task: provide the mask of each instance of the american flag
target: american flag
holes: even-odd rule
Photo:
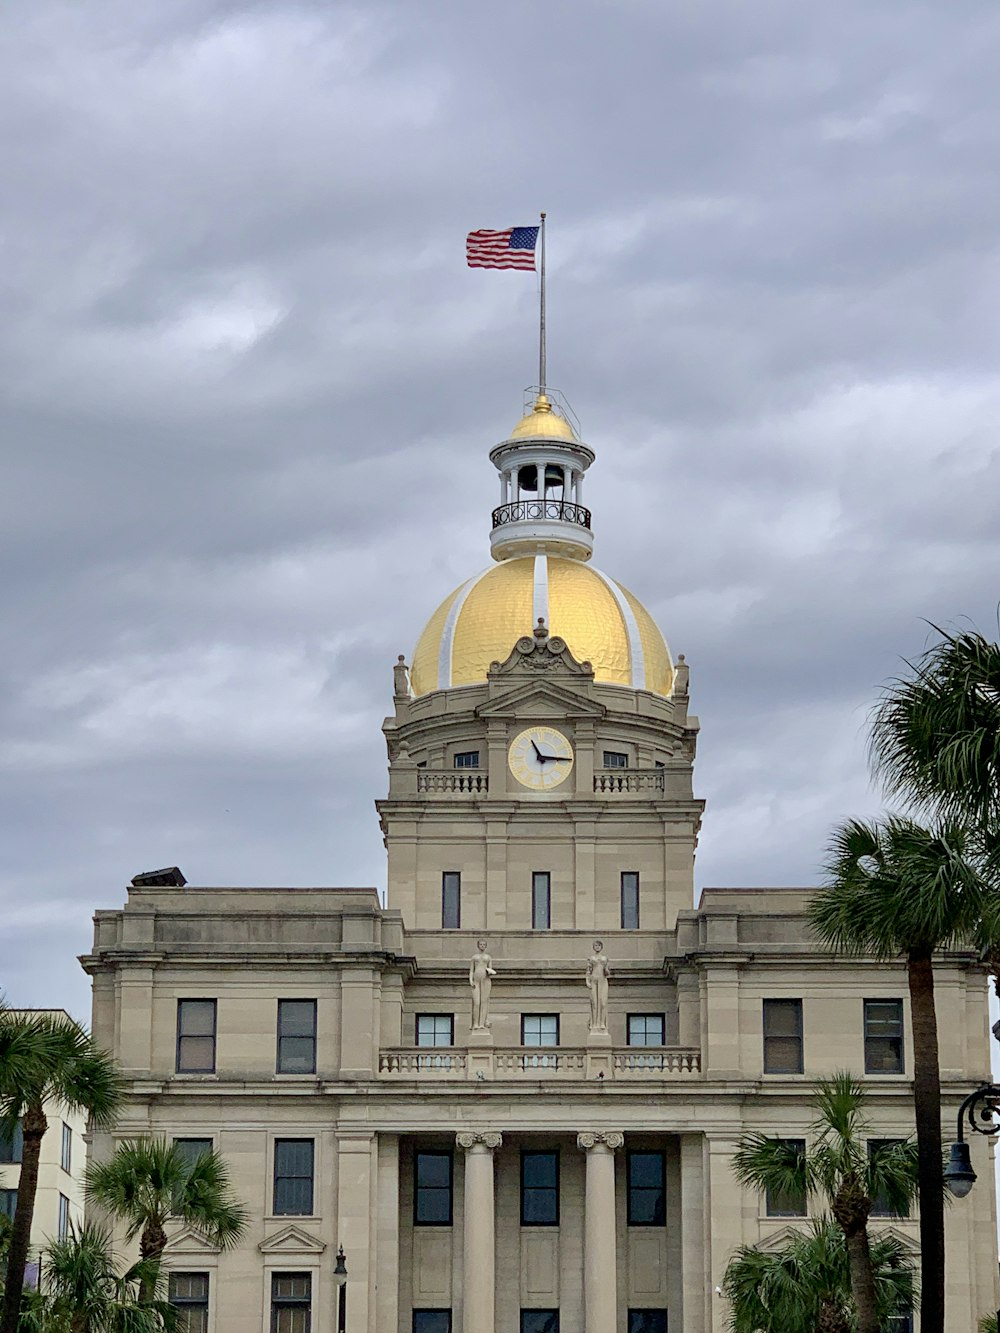
[[[540,228],[536,226],[509,228],[505,230],[476,230],[467,235],[467,263],[469,267],[535,270],[535,248]]]

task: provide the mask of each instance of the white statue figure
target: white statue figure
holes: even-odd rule
[[[487,951],[487,940],[481,939],[476,942],[478,951],[471,960],[469,976],[469,984],[473,990],[472,1019],[471,1026],[473,1030],[489,1029],[489,1004],[493,978],[497,974],[492,965],[492,960]]]
[[[594,941],[592,956],[588,959],[585,982],[590,994],[590,1018],[589,1031],[594,1032],[607,1032],[607,1012],[610,965],[601,940]]]

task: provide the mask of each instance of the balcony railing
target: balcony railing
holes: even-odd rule
[[[594,773],[594,792],[599,793],[608,793],[613,794],[630,792],[645,793],[661,793],[665,790],[664,769],[629,769],[617,768],[600,770]]]
[[[500,506],[493,511],[493,529],[514,523],[554,520],[572,523],[589,530],[591,523],[591,511],[580,505],[569,501],[551,499],[530,499],[508,503]]]
[[[444,794],[464,793],[472,795],[485,794],[488,790],[488,779],[486,773],[472,769],[446,770],[417,769],[417,792]]]
[[[587,1049],[562,1047],[515,1047],[497,1049],[491,1052],[494,1078],[501,1080],[582,1079],[586,1077]],[[666,1047],[625,1047],[612,1050],[611,1079],[632,1080],[694,1077],[700,1075],[700,1051],[696,1048]],[[380,1051],[379,1074],[386,1077],[428,1080],[464,1079],[472,1076],[467,1064],[467,1053],[463,1048],[397,1048]]]

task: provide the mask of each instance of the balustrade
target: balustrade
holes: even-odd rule
[[[501,505],[493,511],[493,529],[513,523],[554,520],[572,523],[589,530],[591,523],[591,510],[570,501],[551,499],[525,499]]]
[[[586,1067],[586,1048],[552,1047],[514,1047],[497,1049],[492,1052],[494,1076],[499,1079],[583,1078]],[[611,1078],[621,1080],[680,1078],[700,1075],[700,1051],[695,1048],[667,1047],[623,1047],[612,1051]],[[467,1057],[464,1049],[451,1048],[396,1048],[383,1050],[379,1057],[379,1071],[382,1076],[423,1079],[451,1079],[467,1077]]]
[[[665,789],[665,774],[663,769],[627,769],[617,768],[596,771],[594,775],[594,791],[598,793],[613,794],[630,792],[647,793],[662,793]]]
[[[417,791],[438,794],[449,794],[462,793],[471,795],[484,794],[488,791],[488,778],[485,773],[470,769],[446,770],[418,769],[417,776]]]

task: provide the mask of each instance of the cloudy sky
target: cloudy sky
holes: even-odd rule
[[[0,21],[3,540],[0,768],[3,984],[12,1002],[87,1010],[87,988],[74,956],[88,949],[93,908],[119,906],[132,873],[174,862],[197,884],[384,884],[383,852],[372,802],[386,785],[380,722],[391,701],[391,665],[447,590],[488,562],[488,520],[498,489],[486,452],[515,422],[535,370],[535,276],[466,269],[464,232],[549,218],[550,379],[567,393],[598,456],[589,487],[600,564],[643,598],[692,669],[692,695],[703,725],[696,787],[708,800],[698,885],[812,883],[833,822],[877,807],[864,764],[865,715],[880,684],[927,641],[926,620],[997,626],[1000,201],[996,72],[1000,11],[991,0],[839,0],[550,0],[482,7],[457,0],[243,0],[12,0]]]

